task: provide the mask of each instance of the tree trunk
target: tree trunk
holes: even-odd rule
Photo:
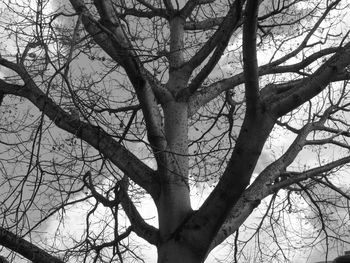
[[[185,246],[181,244],[173,239],[165,243],[158,247],[158,263],[199,263],[203,262],[203,259],[198,255],[197,255],[191,247]]]
[[[168,147],[168,153],[166,153],[166,159],[163,164],[159,165],[160,178],[161,184],[161,190],[157,204],[159,219],[160,244],[158,246],[158,262],[166,263],[171,262],[179,262],[180,258],[182,262],[201,262],[191,249],[185,244],[178,240],[178,233],[179,227],[183,224],[185,220],[192,212],[190,201],[190,192],[188,184],[188,147],[187,134],[188,130],[187,123],[188,119],[187,114],[187,103],[171,101],[164,108],[165,131]]]
[[[167,148],[164,156],[166,156],[162,163],[158,163],[158,169],[161,185],[160,193],[157,205],[159,220],[159,225],[160,243],[158,246],[158,263],[185,262],[201,262],[187,243],[183,243],[178,232],[186,219],[192,212],[190,200],[190,191],[188,183],[188,175],[189,171],[188,162],[188,103],[184,101],[177,101],[177,94],[188,85],[189,74],[183,70],[178,70],[183,66],[184,60],[184,26],[185,20],[180,16],[175,16],[170,21],[170,52],[169,57],[170,73],[167,88],[174,97],[162,105],[164,116],[164,130],[167,144]]]
[[[159,168],[159,173],[161,184],[161,191],[157,205],[159,217],[159,227],[162,240],[168,240],[170,236],[183,221],[188,214],[192,211],[190,203],[190,195],[188,183],[188,164],[187,117],[187,105],[184,103],[177,103],[173,101],[164,107],[165,131],[168,147],[166,155],[166,159],[163,164],[158,164]]]

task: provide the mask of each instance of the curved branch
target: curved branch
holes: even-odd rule
[[[149,243],[157,246],[160,242],[159,238],[159,233],[158,229],[146,223],[145,221],[139,213],[136,208],[129,196],[124,186],[121,186],[119,197],[122,207],[130,221],[132,228],[133,231],[139,236],[149,242]]]
[[[114,207],[118,205],[119,203],[119,199],[118,201],[116,197],[114,200],[110,200],[98,192],[97,191],[93,184],[92,177],[92,175],[90,171],[86,172],[83,178],[84,185],[90,190],[93,197],[104,206],[107,207]]]
[[[116,243],[120,242],[120,240],[128,236],[131,231],[134,231],[137,235],[141,237],[147,241],[151,244],[156,245],[159,243],[159,231],[154,227],[146,223],[137,210],[132,201],[128,195],[127,190],[127,181],[125,178],[117,182],[117,186],[115,189],[115,200],[110,200],[105,197],[101,194],[97,192],[93,184],[90,170],[84,176],[84,183],[86,187],[90,190],[93,196],[96,200],[102,204],[107,207],[114,207],[121,203],[124,211],[129,219],[131,223],[131,227],[122,235],[117,239],[105,244],[101,245],[101,249],[103,247],[110,246]]]

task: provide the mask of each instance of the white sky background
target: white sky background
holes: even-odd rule
[[[73,235],[79,236],[83,233],[85,225],[85,219],[82,215],[86,209],[81,205],[67,211],[65,218],[65,226],[60,234],[60,235],[65,236]],[[152,220],[148,220],[147,222],[157,226],[156,210],[154,205],[150,199],[143,203],[140,211],[144,218],[153,218]],[[141,252],[145,255],[145,262],[156,262],[156,251],[154,246],[149,245],[149,249],[145,249]],[[55,232],[57,226],[57,222],[55,219],[51,219],[47,224],[45,230],[47,234],[46,238],[49,240]],[[263,169],[269,162],[273,161],[269,155],[269,151],[265,150],[262,155],[258,164],[257,170]],[[209,263],[214,262],[213,254],[218,257],[224,258],[227,252],[227,248],[218,247],[216,253],[212,253],[206,262]],[[193,192],[193,197],[192,199],[194,208],[200,205],[204,197],[208,194],[207,192],[201,193],[197,193]],[[276,148],[281,147],[286,149],[292,139],[281,136],[275,143]],[[318,251],[316,247],[315,249],[311,254],[308,262],[312,262],[318,260],[322,260],[321,254],[323,250]],[[225,63],[225,59],[221,59],[221,67],[222,71],[230,70],[230,66]],[[304,257],[303,258],[304,252],[301,252],[300,255],[297,255],[293,262],[305,262]],[[269,61],[263,61],[270,56],[261,54],[259,56],[259,64],[264,64]],[[330,254],[330,258],[333,258],[340,253],[337,251]],[[3,78],[6,74],[0,69],[0,78]],[[308,158],[308,153],[304,153],[301,158]],[[100,207],[100,211],[103,212],[104,208]],[[350,178],[348,178],[347,183],[350,183]],[[295,218],[296,222],[300,221],[296,218]],[[348,24],[350,24],[350,20]]]

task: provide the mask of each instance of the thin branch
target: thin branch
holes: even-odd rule
[[[308,42],[320,25],[325,19],[331,10],[335,9],[333,8],[342,0],[337,0],[329,5],[322,15],[318,20],[313,27],[308,33],[304,39],[298,47],[293,51],[277,60],[270,63],[270,66],[276,66],[281,64],[285,62],[299,53],[306,47]]]
[[[137,111],[141,109],[141,107],[138,103],[137,105],[133,105],[122,107],[115,109],[108,108],[94,109],[95,112],[100,113],[107,112],[111,114],[114,113],[124,112],[131,111]]]

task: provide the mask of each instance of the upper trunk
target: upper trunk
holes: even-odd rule
[[[170,22],[170,46],[169,63],[170,67],[169,78],[167,85],[167,89],[172,94],[172,98],[168,100],[162,105],[164,114],[164,129],[167,146],[162,158],[158,163],[158,170],[160,182],[160,195],[157,204],[159,220],[159,227],[161,242],[165,243],[173,237],[175,231],[181,224],[191,211],[190,196],[188,184],[188,103],[175,101],[176,95],[181,89],[186,88],[189,77],[185,74],[181,68],[184,62],[183,49],[184,45],[183,41],[184,29],[184,19],[179,16],[174,16]]]
[[[158,170],[161,190],[157,204],[159,223],[160,242],[158,245],[158,262],[164,263],[179,262],[179,257],[186,258],[185,262],[200,262],[199,259],[188,246],[178,239],[178,231],[186,219],[192,212],[190,201],[190,192],[188,182],[188,103],[185,101],[179,101],[176,99],[179,92],[187,87],[189,78],[189,73],[183,68],[184,62],[184,44],[183,40],[184,32],[184,18],[179,16],[174,16],[170,22],[170,31],[169,78],[166,88],[173,95],[162,105],[164,116],[164,130],[167,146],[162,158],[158,163]]]
[[[162,240],[167,240],[171,236],[178,226],[182,223],[184,219],[191,211],[190,199],[188,183],[188,147],[187,134],[188,130],[187,123],[187,103],[179,103],[172,101],[164,107],[165,131],[168,145],[167,149],[166,158],[163,164],[159,164],[159,173],[161,185],[161,193],[157,204],[159,217],[159,227]]]

